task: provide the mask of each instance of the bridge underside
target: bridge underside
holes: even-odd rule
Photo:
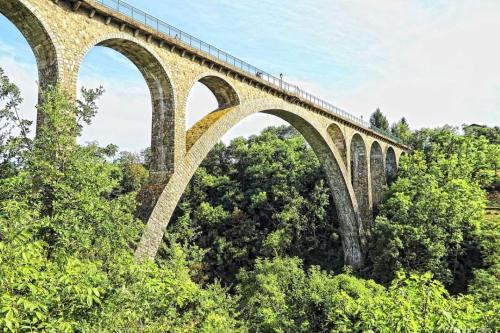
[[[142,74],[149,88],[152,100],[151,149],[150,181],[142,191],[141,214],[148,223],[136,252],[137,257],[155,257],[170,218],[182,194],[193,174],[210,150],[230,128],[249,115],[261,112],[277,116],[294,126],[306,139],[322,162],[339,218],[346,264],[357,268],[362,267],[367,230],[373,219],[373,210],[380,201],[384,185],[394,178],[399,157],[406,148],[391,139],[342,117],[293,96],[261,80],[195,50],[177,40],[161,35],[149,28],[90,1],[10,0],[2,0],[0,10],[23,34],[32,48],[37,60],[40,89],[59,83],[71,96],[76,96],[76,82],[81,62],[90,49],[96,46],[112,48],[131,60]],[[185,127],[186,100],[195,82],[200,82],[213,92],[220,106],[187,131]],[[37,125],[44,126],[39,118]]]

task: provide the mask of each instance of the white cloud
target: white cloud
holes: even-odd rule
[[[96,141],[101,145],[106,145],[111,143],[117,144],[121,150],[136,151],[140,151],[150,145],[151,137],[151,126],[152,110],[151,101],[148,88],[144,81],[122,82],[105,78],[101,76],[94,76],[81,78],[78,83],[78,87],[94,88],[102,85],[106,91],[98,102],[99,110],[91,125],[85,126],[82,135],[78,141],[82,143]]]
[[[457,125],[474,122],[498,125],[500,121],[500,44],[496,43],[500,29],[500,2],[471,2],[457,1],[439,7],[413,2],[378,2],[349,2],[344,13],[350,20],[338,23],[354,30],[354,36],[360,33],[359,26],[363,26],[361,33],[363,38],[354,37],[350,44],[356,44],[360,41],[365,41],[366,51],[351,50],[347,52],[353,62],[362,62],[366,64],[361,80],[348,85],[343,82],[334,83],[331,95],[339,105],[356,115],[363,114],[367,117],[377,106],[393,120],[405,116],[414,128],[439,126],[447,123]],[[370,61],[370,55],[375,59]]]

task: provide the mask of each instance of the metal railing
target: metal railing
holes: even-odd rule
[[[366,121],[351,114],[301,89],[297,86],[289,83],[249,64],[209,44],[142,11],[120,0],[92,0],[110,9],[126,16],[139,23],[143,24],[160,33],[177,40],[220,61],[267,82],[272,85],[291,94],[306,100],[312,104],[350,121],[362,127],[373,130],[397,142],[402,143],[400,139],[389,132],[372,126]]]

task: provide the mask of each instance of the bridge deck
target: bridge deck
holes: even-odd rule
[[[365,133],[392,143],[402,148],[407,149],[400,139],[388,132],[378,128],[371,127],[369,123],[303,90],[298,87],[253,66],[183,31],[120,0],[71,0],[74,9],[86,8],[94,16],[96,12],[107,18],[107,24],[112,20],[122,23],[124,28],[129,26],[137,34],[141,33],[147,36],[149,41],[155,40],[161,46],[168,47],[172,51],[177,50],[184,56],[191,56],[193,60],[198,59],[208,66],[218,66],[220,71],[224,69],[235,76],[240,76],[243,80],[247,79],[249,83],[268,89],[270,93],[281,97],[288,101],[326,114]]]

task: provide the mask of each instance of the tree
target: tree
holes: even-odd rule
[[[0,67],[0,177],[6,177],[15,174],[18,168],[22,165],[25,154],[31,147],[32,141],[29,136],[31,122],[27,120],[23,119],[19,116],[18,108],[23,101],[21,94],[17,86],[11,82]]]
[[[167,258],[158,264],[151,262],[135,263],[132,254],[143,224],[133,217],[135,206],[134,193],[116,196],[109,195],[122,180],[118,166],[106,160],[113,149],[100,148],[93,144],[83,147],[76,144],[75,137],[82,129],[77,119],[86,122],[90,121],[94,97],[76,108],[56,86],[44,92],[44,104],[38,107],[44,122],[31,151],[26,154],[25,164],[12,175],[3,175],[0,179],[0,307],[0,330],[5,331],[165,331],[206,332],[217,331],[241,331],[242,325],[234,315],[235,300],[218,285],[211,285],[204,288],[192,281],[187,258],[181,248],[174,244]],[[80,118],[78,108],[85,106],[82,112],[90,116]]]
[[[122,179],[120,183],[120,187],[119,191],[123,193],[127,193],[137,191],[146,183],[149,176],[149,173],[145,165],[144,157],[139,154],[130,152],[121,152],[119,158],[114,162],[120,167],[122,174]]]
[[[460,177],[472,182],[476,182],[483,188],[490,186],[495,181],[495,166],[499,164],[499,151],[500,145],[496,144],[490,144],[485,137],[478,137],[466,135],[459,135],[457,127],[445,126],[441,128],[431,129],[425,128],[414,132],[410,141],[410,146],[414,151],[419,150],[424,153],[424,157],[427,163],[436,165],[437,159],[446,159],[449,163],[443,163],[441,169],[441,176],[451,176]],[[446,174],[449,171],[453,172]]]
[[[234,139],[228,147],[221,143],[217,144],[208,155],[190,182],[170,223],[167,237],[182,243],[187,243],[206,250],[200,279],[212,281],[219,278],[224,285],[234,285],[236,275],[242,267],[251,266],[257,257],[273,257],[277,255],[300,255],[308,265],[317,264],[332,270],[340,270],[343,265],[343,256],[335,210],[320,162],[300,134],[289,125],[276,128],[268,128],[259,135]]]
[[[456,129],[446,127],[441,129],[417,131],[412,139],[415,150],[410,156],[401,160],[397,179],[390,187],[386,200],[381,204],[372,235],[373,247],[371,255],[375,277],[388,283],[399,269],[422,272],[430,271],[452,290],[464,292],[472,276],[473,269],[483,265],[477,254],[479,252],[477,235],[481,228],[486,200],[484,188],[490,185],[494,178],[489,152],[493,147],[482,137],[471,137],[457,134]]]
[[[370,120],[369,120],[371,128],[377,128],[381,129],[385,131],[389,131],[389,123],[387,119],[383,113],[381,112],[379,108],[377,108],[375,112],[370,116]]]
[[[0,330],[13,332],[24,331],[98,332],[119,331],[158,332],[340,332],[356,331],[405,332],[428,331],[498,331],[498,241],[498,220],[478,221],[478,207],[482,205],[483,190],[491,181],[490,143],[483,137],[461,136],[449,131],[424,131],[411,140],[424,149],[401,161],[402,171],[390,191],[375,231],[383,234],[373,260],[377,264],[409,268],[423,273],[394,272],[394,279],[384,286],[355,276],[346,268],[340,275],[342,254],[333,207],[318,160],[303,139],[291,127],[269,128],[260,135],[236,139],[228,146],[218,143],[197,172],[184,196],[161,250],[161,255],[155,260],[135,261],[132,254],[144,225],[134,217],[136,190],[145,179],[143,157],[124,153],[115,162],[116,146],[99,147],[96,143],[80,146],[74,138],[96,113],[99,90],[88,91],[84,100],[74,105],[57,86],[44,91],[44,103],[38,110],[44,122],[33,144],[15,138],[23,136],[19,118],[15,113],[4,113],[0,130],[0,151],[9,151],[8,170],[0,175]],[[468,296],[451,296],[441,283],[424,270],[435,271],[440,280],[472,266],[468,262],[479,261]],[[12,94],[17,102],[21,95]]]
[[[405,143],[409,143],[412,135],[410,128],[404,116],[401,120],[395,123],[391,126],[391,133],[402,140]]]
[[[242,270],[238,277],[237,290],[241,296],[240,311],[252,332],[366,332],[370,331],[385,332],[430,332],[435,331],[496,330],[495,313],[477,308],[472,297],[451,297],[441,283],[433,279],[431,274],[410,274],[398,273],[396,278],[387,289],[372,281],[354,277],[348,272],[336,275],[329,274],[314,266],[304,271],[302,262],[297,258],[279,258],[258,260],[253,270]]]
[[[464,124],[462,127],[464,132],[466,136],[473,136],[478,137],[483,136],[492,144],[500,145],[500,126],[489,127],[484,125],[473,124],[469,125]]]

